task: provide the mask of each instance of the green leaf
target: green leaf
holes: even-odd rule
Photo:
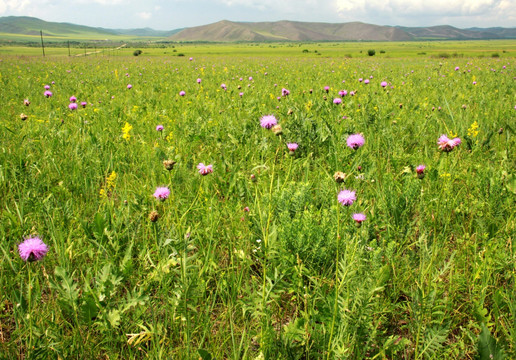
[[[489,330],[484,323],[482,326],[482,330],[479,335],[478,342],[478,358],[481,360],[501,360],[505,358],[505,355],[502,349],[497,343],[496,339],[492,336]]]
[[[214,359],[211,354],[207,351],[203,349],[198,349],[198,353],[202,360],[210,360]]]

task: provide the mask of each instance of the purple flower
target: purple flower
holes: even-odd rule
[[[202,163],[199,163],[197,166],[198,169],[200,174],[204,176],[210,173],[213,173],[213,165],[207,165],[207,166]]]
[[[73,102],[68,105],[68,106],[70,110],[76,110],[78,107],[77,103]]]
[[[242,92],[240,92],[239,95],[241,97],[245,94]]]
[[[197,81],[198,84],[200,84],[202,80],[200,79],[202,78],[198,78]]]
[[[157,125],[156,127],[156,131],[160,132],[164,130],[164,126],[162,125]]]
[[[44,86],[45,90],[49,90],[50,88],[50,86],[48,85],[46,85]]]
[[[330,88],[329,86],[325,86],[324,89],[324,91],[328,93]]]
[[[386,81],[382,81],[381,84],[381,86],[385,88],[388,84]]]
[[[291,92],[287,89],[285,88],[282,88],[282,96],[288,96],[290,93]]]
[[[287,147],[289,151],[293,153],[297,149],[299,145],[296,143],[287,143]]]
[[[180,91],[179,94],[181,96],[185,96],[186,92],[185,94],[185,91]]]
[[[252,81],[254,79],[251,77],[249,77],[249,81]]]
[[[53,96],[53,93],[47,90],[47,91],[44,92],[44,96],[48,98]]]
[[[347,95],[348,94],[347,90],[343,90],[339,91],[339,96],[340,96],[342,97]]]
[[[29,261],[30,262],[40,260],[47,254],[48,248],[46,244],[38,237],[29,238],[25,239],[22,243],[18,245],[18,249],[20,257],[25,261]]]
[[[473,85],[476,85],[478,83],[475,81],[473,81]]]
[[[166,199],[169,197],[170,193],[170,189],[169,191],[168,187],[158,187],[154,193],[153,196],[157,199],[161,201],[167,200]]]
[[[364,80],[361,78],[359,78],[358,81],[361,82]]]
[[[354,213],[352,216],[353,220],[358,224],[360,225],[362,222],[366,220],[366,215],[362,213]]]
[[[364,137],[360,134],[353,134],[347,137],[347,146],[355,150],[359,148],[364,145],[365,141]]]
[[[458,71],[460,69],[458,65],[456,68],[455,66],[455,71]]]
[[[342,204],[344,206],[349,206],[353,204],[356,199],[355,192],[350,190],[345,189],[341,191],[340,191],[338,195],[338,202]]]
[[[83,101],[82,103],[81,101],[81,105],[84,109],[87,105],[87,102]]]
[[[265,128],[266,129],[270,129],[274,126],[277,125],[277,120],[274,115],[265,115],[261,117],[260,122],[261,127]]]
[[[338,104],[337,105],[342,103],[342,102],[341,98],[335,98],[333,101],[334,104]]]
[[[365,79],[364,82],[364,84],[369,84],[370,80],[369,82],[369,79]]]
[[[424,173],[424,172],[426,168],[426,166],[422,164],[420,166],[419,164],[416,168],[416,169],[417,174],[421,174]]]
[[[129,83],[127,86],[127,89],[131,89],[132,87],[131,83],[130,85]]]
[[[226,85],[223,83],[222,82],[221,87],[224,91],[225,90],[227,89]]]
[[[450,139],[445,135],[444,134],[439,137],[438,141],[439,149],[445,152],[450,152],[455,147],[461,144],[461,139],[459,138]]]
[[[69,100],[70,102],[75,103],[77,100],[78,99],[74,96],[71,96]]]

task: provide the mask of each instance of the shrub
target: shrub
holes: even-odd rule
[[[371,50],[367,50],[369,51],[367,52],[369,56],[374,56],[376,52],[375,51],[374,49],[369,49]]]
[[[133,53],[134,56],[140,56],[138,55],[142,54],[142,50],[135,50]]]

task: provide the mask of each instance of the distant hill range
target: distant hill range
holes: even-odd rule
[[[198,41],[217,42],[223,42],[304,41],[399,41],[422,40],[458,40],[493,39],[516,39],[516,28],[504,28],[498,27],[461,29],[446,25],[440,26],[422,27],[381,26],[358,22],[338,23],[303,22],[291,21],[263,22],[234,22],[225,20],[206,25],[167,31],[160,31],[149,28],[137,29],[109,29],[84,26],[66,23],[47,22],[37,18],[8,16],[0,18],[0,40],[1,34],[38,35],[42,31],[45,36],[62,40],[66,38],[88,37],[94,39],[128,36],[135,38],[153,38],[157,40],[192,42]]]

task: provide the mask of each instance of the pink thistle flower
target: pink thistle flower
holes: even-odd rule
[[[155,191],[153,195],[155,198],[161,201],[167,200],[166,199],[169,197],[170,193],[170,189],[169,191],[168,187],[158,187]]]
[[[78,107],[77,103],[73,102],[68,105],[68,106],[71,111],[72,109],[72,111],[77,109]]]
[[[24,99],[24,104],[25,106],[29,106],[30,104],[30,103],[29,99]]]
[[[249,77],[249,81],[252,81],[253,79],[253,77]]]
[[[18,249],[20,257],[25,261],[29,261],[30,262],[40,260],[47,254],[48,248],[46,244],[38,237],[29,238],[25,239],[22,243],[18,245]]]
[[[459,138],[450,139],[445,135],[444,134],[439,137],[438,141],[439,149],[445,152],[450,152],[455,147],[461,144],[461,139]]]
[[[69,100],[70,102],[75,103],[77,100],[78,99],[74,96],[71,96]]]
[[[370,80],[369,82],[369,79],[365,79],[364,82],[364,84],[369,84]]]
[[[242,92],[240,92],[239,95],[241,97],[245,94]]]
[[[288,89],[284,88],[282,88],[282,96],[283,96],[287,97],[286,96],[290,95],[290,91]]]
[[[343,97],[347,95],[348,94],[347,90],[342,90],[338,92],[339,96]]]
[[[366,220],[366,215],[362,213],[354,213],[352,216],[353,220],[359,225]]]
[[[458,66],[456,68],[455,66],[455,71],[457,71],[461,68]]]
[[[202,78],[198,78],[197,81],[198,84],[200,84],[202,80],[200,79]]]
[[[245,212],[249,212],[250,211],[249,206],[248,208],[247,206],[243,208],[244,213]]]
[[[87,102],[83,101],[82,103],[81,101],[81,105],[84,109],[87,105]]]
[[[47,90],[47,91],[44,92],[44,96],[48,98],[53,96],[53,93],[52,92]]]
[[[341,98],[335,98],[333,101],[334,104],[338,105],[342,103],[342,102]]]
[[[425,172],[426,166],[422,164],[416,167],[416,171],[418,178],[423,179],[425,175]]]
[[[225,83],[221,84],[221,88],[224,90],[228,89],[227,88],[225,84],[223,84]]]
[[[346,141],[348,147],[355,150],[359,148],[364,145],[365,141],[364,137],[360,134],[353,134],[349,136],[348,137]]]
[[[179,94],[181,96],[185,96],[186,92],[185,94],[185,91],[180,91]]]
[[[164,126],[162,125],[157,125],[156,127],[156,131],[160,132],[164,130]]]
[[[274,126],[277,125],[277,120],[274,115],[265,115],[261,117],[260,122],[261,127],[265,128],[266,129],[270,129]]]
[[[361,78],[359,78],[358,81],[361,82],[364,80]]]
[[[381,86],[385,88],[388,84],[386,81],[382,81],[381,84]]]
[[[45,90],[49,90],[50,88],[50,86],[48,85],[46,85],[44,86]]]
[[[296,143],[287,143],[287,147],[290,153],[294,155],[295,149],[296,151],[299,145]]]
[[[131,89],[132,87],[131,83],[130,85],[129,83],[127,86],[127,89]]]
[[[199,163],[197,166],[198,169],[200,174],[204,176],[210,173],[213,173],[213,165],[207,165],[207,166],[202,163]]]
[[[349,206],[353,204],[356,199],[355,191],[345,189],[341,191],[340,191],[338,195],[338,202],[342,204],[344,206]]]
[[[324,91],[328,93],[330,88],[329,86],[325,86],[324,89]]]

